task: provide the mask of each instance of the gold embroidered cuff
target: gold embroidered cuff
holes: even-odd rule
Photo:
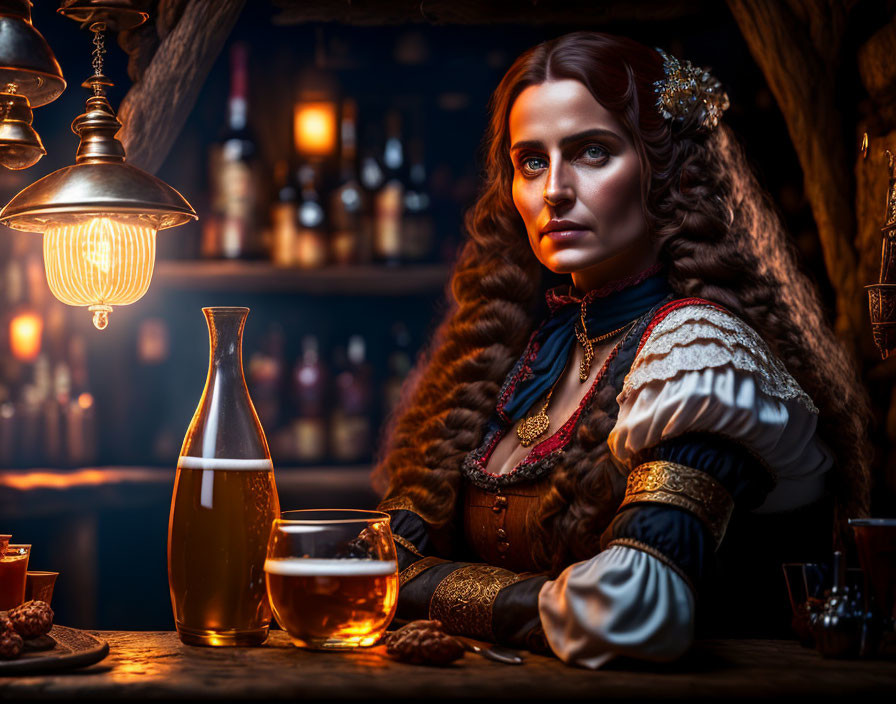
[[[399,590],[412,580],[430,568],[449,561],[444,559],[432,556],[429,556],[415,562],[410,565],[399,574]]]
[[[454,571],[439,583],[431,598],[428,618],[441,621],[447,632],[466,635],[484,640],[494,640],[492,621],[493,606],[500,590],[526,578],[502,568],[484,564],[475,564],[466,566]]]
[[[394,542],[409,551],[413,554],[417,556],[422,558],[424,556],[413,543],[402,536],[397,534],[393,533]]]
[[[678,507],[693,513],[710,531],[718,548],[723,538],[734,507],[734,502],[729,492],[717,481],[702,471],[678,464],[664,461],[655,461],[639,465],[629,474],[626,493],[620,507],[638,503],[661,503]]]
[[[437,525],[428,515],[418,508],[408,496],[401,495],[385,499],[379,503],[377,510],[385,512],[399,510],[405,510],[413,513],[420,517],[425,522],[432,525]]]

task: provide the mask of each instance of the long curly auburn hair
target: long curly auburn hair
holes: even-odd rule
[[[552,80],[579,80],[628,131],[640,157],[642,201],[650,231],[660,244],[659,256],[675,294],[715,301],[755,328],[820,409],[819,430],[836,457],[834,490],[840,517],[867,514],[870,453],[866,435],[871,410],[853,364],[826,321],[813,285],[797,266],[796,255],[769,200],[757,182],[738,144],[724,124],[708,135],[699,133],[695,124],[671,125],[657,112],[653,83],[663,78],[662,57],[655,51],[629,39],[591,32],[575,32],[538,45],[516,59],[492,97],[484,189],[464,220],[468,237],[461,250],[450,284],[451,306],[413,376],[413,382],[389,430],[375,478],[388,486],[385,497],[406,496],[432,525],[450,528],[455,525],[463,459],[480,444],[503,381],[535,328],[535,310],[542,291],[542,268],[527,243],[525,227],[511,200],[513,169],[509,154],[509,112],[515,100],[526,87]],[[616,420],[599,409],[613,405],[611,398],[597,399],[551,477],[552,485],[528,527],[538,563],[554,572],[599,551],[598,539],[615,512],[620,499],[605,440]]]

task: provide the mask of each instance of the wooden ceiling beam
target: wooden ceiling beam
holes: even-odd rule
[[[131,88],[121,104],[118,115],[123,125],[118,137],[126,148],[129,162],[152,173],[160,167],[174,143],[195,103],[204,82],[243,8],[245,0],[190,0],[184,9],[182,16],[158,48],[140,81]]]

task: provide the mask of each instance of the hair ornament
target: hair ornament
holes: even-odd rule
[[[690,61],[682,62],[660,49],[656,49],[665,61],[663,65],[665,78],[653,84],[657,95],[657,108],[663,117],[678,123],[683,123],[693,115],[697,118],[698,132],[710,132],[716,128],[724,112],[729,106],[729,99],[720,82],[705,69],[693,66]]]

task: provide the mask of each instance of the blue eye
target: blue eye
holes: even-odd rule
[[[583,155],[590,159],[605,160],[609,155],[606,149],[598,145],[588,145],[583,151]]]
[[[520,164],[523,170],[530,172],[536,171],[547,167],[547,161],[540,157],[526,157],[521,160]]]

